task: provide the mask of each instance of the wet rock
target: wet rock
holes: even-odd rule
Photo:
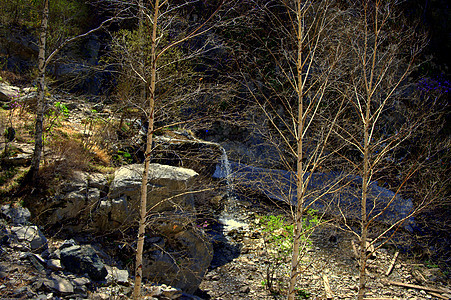
[[[32,251],[43,250],[47,247],[47,240],[37,226],[28,226],[21,225],[17,226],[11,226],[11,232],[16,236],[17,240],[24,242],[30,247]]]
[[[354,219],[358,220],[360,217],[360,200],[356,195],[361,194],[361,184],[362,178],[356,175],[340,173],[318,173],[311,174],[306,172],[305,177],[309,176],[309,183],[306,188],[309,196],[304,199],[306,205],[311,205],[311,208],[333,215],[340,216],[344,215],[347,219]],[[293,172],[282,170],[255,167],[239,163],[231,162],[230,167],[234,175],[234,181],[240,186],[246,190],[261,194],[273,200],[279,201],[296,206],[297,199],[296,192],[295,180],[296,176]],[[408,218],[413,206],[411,199],[403,199],[392,191],[379,186],[376,182],[370,182],[368,189],[367,209],[371,212],[370,217],[378,215],[377,220],[386,224],[392,224],[404,218],[408,219],[402,224],[406,230],[411,231],[414,224],[413,218]],[[330,187],[335,185],[341,188],[330,191]]]
[[[87,273],[92,280],[101,281],[105,279],[108,273],[106,268],[104,264],[98,256],[95,251],[91,246],[87,245],[82,246],[74,245],[61,250],[61,263],[67,270],[77,274],[83,274]]]

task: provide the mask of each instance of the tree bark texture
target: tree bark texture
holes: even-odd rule
[[[298,26],[297,39],[298,43],[297,56],[297,86],[298,105],[297,128],[297,172],[296,176],[297,194],[297,202],[295,216],[293,251],[291,265],[289,288],[287,298],[289,300],[295,300],[295,288],[298,276],[298,268],[300,252],[301,240],[303,229],[304,189],[304,173],[302,161],[303,159],[303,150],[302,137],[304,128],[303,115],[303,88],[302,65],[303,30],[302,26],[301,5],[301,1],[297,0],[297,16]]]
[[[149,90],[149,99],[148,124],[147,140],[145,156],[144,169],[142,178],[141,193],[139,224],[137,246],[136,256],[135,275],[133,298],[136,299],[141,299],[142,266],[142,261],[145,232],[147,208],[147,186],[152,145],[154,125],[154,113],[156,74],[156,69],[157,65],[156,60],[156,43],[157,23],[159,11],[159,0],[156,0],[154,8],[153,23],[151,45],[151,74]]]
[[[43,147],[43,125],[45,109],[45,82],[46,60],[46,45],[49,11],[49,0],[43,0],[43,9],[41,25],[41,30],[39,42],[38,67],[37,94],[37,111],[35,123],[35,146],[31,163],[30,171],[32,182],[35,183],[38,176]]]

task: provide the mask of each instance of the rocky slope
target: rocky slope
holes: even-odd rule
[[[276,203],[263,201],[265,197],[240,199],[224,196],[231,191],[220,184],[224,175],[211,179],[217,165],[224,162],[224,150],[217,144],[196,139],[186,132],[171,132],[157,138],[157,146],[160,156],[155,157],[154,173],[149,182],[153,204],[187,190],[205,188],[202,193],[190,193],[155,211],[146,244],[147,276],[149,280],[143,289],[148,298],[171,299],[282,299],[286,286],[289,261],[289,250],[274,243],[274,237],[287,237],[286,228],[282,227],[269,231],[263,220],[266,215],[280,215],[289,220],[289,208]],[[5,298],[50,299],[127,299],[131,294],[133,278],[133,256],[134,252],[133,209],[140,183],[140,165],[131,165],[106,171],[88,170],[72,172],[70,177],[51,182],[50,194],[9,199],[12,204],[2,206],[0,226],[0,297]],[[354,299],[356,294],[358,274],[351,233],[338,230],[332,221],[313,232],[302,259],[304,269],[299,282],[299,297],[314,299]],[[450,297],[449,276],[430,263],[411,260],[402,253],[396,259],[390,274],[386,274],[398,249],[397,244],[393,243],[377,250],[369,267],[368,298],[409,299],[446,299]],[[92,104],[74,101],[57,94],[53,102],[63,101],[72,113],[59,126],[76,132],[73,137],[91,135],[83,124],[91,116]],[[32,147],[23,132],[27,121],[13,125],[20,130],[11,144],[15,150],[7,160],[8,165],[23,166],[29,161]],[[51,149],[47,154],[48,162],[71,159]],[[23,200],[32,213],[18,205],[17,200]],[[229,172],[223,167],[219,173]],[[153,284],[155,281],[169,283]]]

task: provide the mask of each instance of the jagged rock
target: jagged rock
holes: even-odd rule
[[[7,102],[19,97],[20,93],[20,88],[8,85],[9,84],[1,83],[0,81],[0,101]]]
[[[108,274],[106,278],[107,283],[113,283],[113,282],[121,284],[128,284],[128,282],[129,274],[127,270],[121,270],[116,267],[105,266],[108,272]]]
[[[64,269],[62,265],[61,266],[61,261],[58,259],[49,259],[48,261],[47,259],[46,266],[47,268],[52,270],[55,271],[59,271]]]
[[[160,284],[162,285],[153,285],[149,287],[145,286],[144,289],[146,293],[147,294],[152,297],[156,297],[158,299],[177,299],[181,297],[182,296],[182,292],[181,290],[165,284]]]
[[[15,225],[25,225],[28,221],[31,215],[29,210],[27,208],[19,207],[21,206],[16,207],[12,207],[10,204],[6,204],[1,207],[1,211],[2,217],[3,217],[8,221]]]
[[[185,228],[186,220],[176,216],[167,217],[165,220],[153,224],[151,229],[159,232],[164,241],[159,240],[155,242],[165,247],[157,247],[146,241],[143,259],[143,276],[154,282],[169,284],[174,287],[178,288],[189,294],[193,294],[198,287],[203,277],[213,258],[213,248],[208,238],[203,235],[201,231]]]
[[[28,258],[28,259],[32,265],[36,268],[37,271],[42,272],[46,269],[44,268],[45,262],[45,260],[40,255],[28,252],[24,252],[26,253],[23,253],[24,258]]]
[[[60,245],[59,250],[61,250],[65,248],[77,245],[77,243],[72,239],[68,239],[70,240],[66,240]]]
[[[29,206],[34,215],[43,215],[46,224],[66,223],[70,222],[70,226],[77,232],[92,221],[92,214],[93,209],[102,197],[106,196],[107,182],[105,175],[96,173],[90,174],[86,172],[74,172],[73,176],[65,182],[59,188],[59,192],[49,201],[43,201]]]
[[[69,271],[78,274],[83,274],[87,273],[91,279],[98,281],[104,280],[108,273],[106,268],[104,264],[98,256],[95,251],[91,246],[87,245],[82,246],[74,245],[61,250],[61,262],[64,267]]]
[[[17,226],[11,226],[11,232],[16,236],[17,240],[27,242],[32,251],[40,250],[44,250],[47,246],[47,240],[37,226],[28,226],[21,225]]]
[[[9,243],[10,237],[9,233],[5,225],[0,223],[0,245],[7,245]]]
[[[102,200],[96,212],[96,222],[98,230],[107,230],[116,228],[122,224],[126,223],[129,217],[129,204],[127,200],[126,195],[117,199],[107,200]]]
[[[74,292],[74,288],[70,281],[62,277],[52,273],[51,277],[44,280],[44,285],[48,288],[52,290],[54,290],[60,293],[61,294],[70,294]]]
[[[210,177],[213,173],[215,171],[216,165],[223,152],[221,145],[215,143],[202,140],[195,138],[191,132],[186,130],[174,131],[169,134],[154,137],[155,145],[153,152],[152,162],[172,166],[189,168],[194,170],[202,176]]]

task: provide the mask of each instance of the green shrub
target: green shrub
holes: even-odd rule
[[[294,224],[281,215],[269,215],[267,216],[258,216],[257,221],[259,229],[264,233],[265,249],[266,254],[269,258],[269,261],[266,272],[266,279],[261,283],[273,293],[284,294],[283,290],[286,285],[286,280],[293,250],[294,234]],[[320,223],[316,210],[307,210],[303,224],[303,232],[309,232]],[[308,292],[301,290],[298,293],[298,298],[303,299],[308,298]],[[305,244],[312,244],[305,233],[301,238]]]

